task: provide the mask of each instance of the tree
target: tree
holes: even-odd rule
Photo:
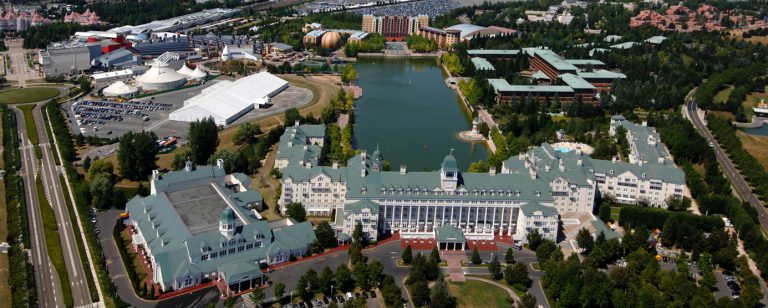
[[[114,194],[114,190],[112,182],[110,178],[112,176],[105,173],[100,173],[90,180],[89,189],[90,187],[90,194],[92,197],[91,201],[94,206],[100,209],[108,209],[112,207],[112,203]]]
[[[332,294],[332,287],[334,280],[334,274],[330,267],[325,266],[321,272],[318,281],[318,290],[327,296],[329,296]]]
[[[506,267],[504,271],[504,278],[506,282],[510,285],[517,285],[520,289],[524,289],[530,286],[531,282],[530,278],[528,276],[527,266],[520,262],[515,262],[515,263]]]
[[[410,294],[412,299],[415,306],[422,306],[428,304],[430,299],[430,290],[427,281],[423,280],[419,280],[410,284]]]
[[[478,265],[482,263],[482,260],[480,256],[476,245],[473,249],[471,257],[471,262],[476,265]]]
[[[678,257],[676,262],[677,268],[677,272],[685,277],[687,277],[690,275],[690,271],[688,263],[689,262],[689,258],[688,254],[683,251],[682,251]]]
[[[507,251],[505,257],[505,263],[509,264],[507,265],[515,263],[515,258],[513,253],[513,249],[510,246]]]
[[[248,145],[255,144],[258,140],[257,134],[258,135],[262,133],[260,127],[256,125],[247,122],[239,126],[238,130],[233,137],[233,142],[237,145],[250,144]]]
[[[226,173],[242,172],[243,173],[250,173],[250,170],[248,170],[248,162],[245,156],[242,151],[238,151],[225,149],[223,149],[210,156],[208,160],[208,165],[216,165],[217,160],[220,159],[224,162],[224,169]]]
[[[527,242],[530,249],[536,251],[539,246],[542,242],[543,238],[538,231],[538,229],[534,229],[526,235]]]
[[[351,291],[354,286],[354,282],[352,278],[351,274],[349,270],[344,263],[337,268],[335,275],[335,279],[339,290],[345,292]]]
[[[291,108],[286,110],[284,114],[285,118],[285,123],[287,123],[286,125],[291,126],[289,125],[294,125],[295,122],[301,120],[301,116],[297,108]]]
[[[83,169],[87,172],[89,169],[91,165],[91,161],[92,163],[90,156],[86,156],[86,157],[83,162]]]
[[[437,264],[439,264],[441,261],[440,255],[437,246],[435,246],[431,252],[430,256],[429,261],[430,262]]]
[[[296,291],[298,292],[298,296],[303,300],[306,301],[310,299],[311,299],[312,294],[310,290],[308,290],[308,283],[305,277],[301,276],[298,280],[296,287]]]
[[[352,233],[352,244],[356,246],[363,247],[364,243],[364,234],[361,222],[357,220],[357,222],[354,229]]]
[[[207,118],[190,123],[189,131],[188,135],[189,145],[192,152],[194,162],[199,165],[202,165],[206,163],[211,155],[215,152],[219,143],[218,134],[218,129],[212,116]]]
[[[191,147],[183,147],[183,148],[176,150],[174,156],[172,163],[172,169],[176,171],[184,169],[187,161],[194,159]]]
[[[501,265],[498,259],[498,256],[494,255],[492,260],[489,264],[488,266],[488,270],[493,280],[497,280],[501,278],[502,278],[502,272]]]
[[[547,260],[552,256],[554,251],[559,251],[559,250],[556,244],[550,240],[543,240],[542,242],[536,250],[536,255],[539,262],[542,263]]]
[[[402,259],[404,264],[411,264],[412,260],[413,260],[412,249],[410,245],[408,245],[405,249],[402,255]]]
[[[429,307],[436,308],[446,308],[455,307],[456,301],[454,297],[450,293],[448,289],[447,283],[441,278],[436,281],[430,292],[430,296]]]
[[[526,292],[521,298],[522,307],[527,308],[535,308],[536,306],[536,298],[529,293]]]
[[[578,231],[576,238],[576,241],[580,248],[584,250],[582,254],[588,254],[590,250],[591,251],[594,246],[594,240],[589,232],[586,228],[583,228]]]
[[[678,198],[673,196],[670,196],[667,200],[667,209],[671,211],[687,211],[691,206],[691,199],[687,197]]]
[[[142,131],[138,132],[134,132],[128,131],[120,139],[118,150],[118,159],[122,177],[137,181],[146,179],[156,167],[155,162],[155,158],[159,150],[156,144],[157,139],[157,135],[153,132]]]
[[[598,212],[598,215],[600,219],[604,222],[609,222],[611,218],[611,211],[610,204],[607,202],[603,201],[600,205]]]
[[[701,286],[707,288],[708,290],[712,288],[716,283],[716,279],[711,267],[712,267],[711,256],[710,258],[709,254],[704,253],[699,256],[699,267],[702,277]]]
[[[277,282],[279,283],[275,284],[274,294],[275,298],[279,300],[280,299],[284,296],[285,288],[287,287],[281,282]]]
[[[335,233],[329,222],[325,221],[319,223],[315,230],[315,233],[317,240],[323,248],[328,248],[335,247],[337,243]]]
[[[372,260],[368,265],[368,272],[370,281],[374,282],[376,284],[381,281],[381,277],[383,276],[384,268],[383,264],[378,260]]]
[[[287,205],[287,208],[286,212],[289,217],[297,221],[297,222],[301,222],[306,221],[306,211],[301,203],[291,203]]]
[[[265,300],[266,296],[261,288],[256,288],[251,291],[250,295],[250,300],[258,307],[260,307],[263,301]]]
[[[354,265],[353,269],[353,273],[355,278],[356,285],[364,290],[369,290],[371,281],[369,279],[369,274],[367,265],[363,262],[359,262]]]

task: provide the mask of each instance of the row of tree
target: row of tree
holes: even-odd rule
[[[747,180],[754,186],[755,192],[764,198],[768,196],[768,173],[762,165],[748,152],[742,147],[741,139],[736,136],[736,129],[728,120],[712,115],[707,115],[707,122],[708,127],[716,137],[718,142],[728,153],[731,159],[738,167]]]

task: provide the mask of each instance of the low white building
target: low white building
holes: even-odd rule
[[[172,120],[190,122],[210,117],[219,125],[226,125],[231,123],[254,108],[258,108],[269,103],[270,98],[276,95],[288,87],[288,82],[267,72],[263,72],[232,81],[225,80],[218,82],[214,85],[202,90],[200,94],[185,101],[183,107],[171,113],[169,117]]]

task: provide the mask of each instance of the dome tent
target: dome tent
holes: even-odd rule
[[[137,88],[122,81],[118,81],[103,89],[102,93],[106,96],[111,96],[130,97],[134,95],[138,92],[138,88]]]
[[[178,73],[171,68],[168,63],[163,62],[156,59],[149,70],[142,75],[136,78],[138,85],[142,87],[143,90],[152,90],[159,91],[168,90],[180,87],[186,83],[186,76]]]

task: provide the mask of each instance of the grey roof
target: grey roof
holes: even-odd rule
[[[591,59],[566,59],[565,61],[573,65],[578,66],[594,65],[595,66],[605,66],[605,63],[599,60]]]
[[[569,74],[563,74],[559,76],[567,85],[573,89],[577,89],[577,90],[581,89],[592,90],[596,88],[593,85],[582,78],[576,75],[568,73]]]
[[[247,175],[242,173],[236,172],[237,173],[232,173],[231,175],[242,183],[243,186],[247,187],[251,187],[252,179]]]
[[[476,70],[495,70],[494,66],[488,61],[486,59],[478,57],[474,57],[470,59],[472,60],[471,61]]]
[[[629,41],[631,42],[627,42],[614,45],[610,46],[610,48],[617,49],[629,49],[640,43]]]
[[[474,25],[472,24],[456,24],[445,29],[448,30],[457,30],[461,31],[460,35],[462,38],[474,35],[474,33],[478,32],[478,31],[486,29],[486,27]]]
[[[279,49],[284,50],[288,50],[293,48],[292,46],[287,44],[281,43],[275,42],[277,43],[271,43],[272,46]]]
[[[663,36],[654,36],[645,40],[643,41],[653,44],[660,44],[664,42],[667,38]]]
[[[466,242],[466,239],[461,229],[457,227],[453,226],[449,224],[445,224],[435,229],[436,239],[438,241],[445,242],[443,241],[460,242]]]
[[[314,125],[308,125],[304,124],[287,128],[280,139],[278,150],[276,157],[278,159],[289,159],[289,165],[298,165],[299,162],[310,162],[314,165],[318,165],[322,150],[321,146],[314,144],[310,144],[310,138],[324,138],[326,127],[324,124]]]
[[[613,42],[617,42],[621,41],[623,37],[618,35],[609,35],[604,38],[605,43],[606,42],[613,43]]]
[[[555,207],[549,206],[545,206],[537,202],[533,201],[525,204],[520,207],[520,209],[523,214],[530,215],[534,214],[536,212],[542,212],[542,216],[556,216],[558,215],[557,211]]]
[[[618,233],[608,228],[605,222],[598,218],[595,218],[597,219],[591,221],[592,225],[596,228],[595,236],[602,232],[607,240],[609,240],[615,238],[619,238],[619,237]]]
[[[657,180],[680,185],[685,184],[685,177],[684,172],[680,169],[668,164],[664,165],[654,164],[649,163],[641,165],[637,164],[632,164],[625,162],[614,162],[602,160],[592,160],[591,163],[595,173],[609,174],[612,170],[614,174],[621,174],[626,172],[630,172],[642,179],[648,179]]]
[[[344,212],[353,213],[361,213],[363,209],[369,209],[373,213],[378,213],[380,208],[378,203],[365,199],[353,203],[344,205]]]
[[[591,72],[578,71],[577,74],[580,77],[584,79],[625,79],[626,75],[619,73],[606,70],[595,70]]]
[[[615,126],[622,126],[627,129],[632,138],[634,144],[641,159],[648,163],[653,164],[659,163],[659,159],[663,159],[663,163],[672,164],[669,154],[661,141],[661,138],[655,128],[637,124],[624,120],[616,120],[610,125]]]
[[[595,53],[601,53],[610,51],[609,49],[603,48],[594,48],[589,51],[589,56],[594,56]]]
[[[244,203],[260,203],[263,199],[259,192],[255,190],[249,190],[247,191],[239,192],[234,194],[230,196],[231,199],[240,201]]]
[[[547,76],[544,72],[540,71],[536,71],[532,76],[532,78],[537,79],[550,80],[549,76]]]
[[[515,56],[519,54],[521,50],[505,50],[477,49],[473,49],[471,50],[467,50],[467,53],[472,56]]]

